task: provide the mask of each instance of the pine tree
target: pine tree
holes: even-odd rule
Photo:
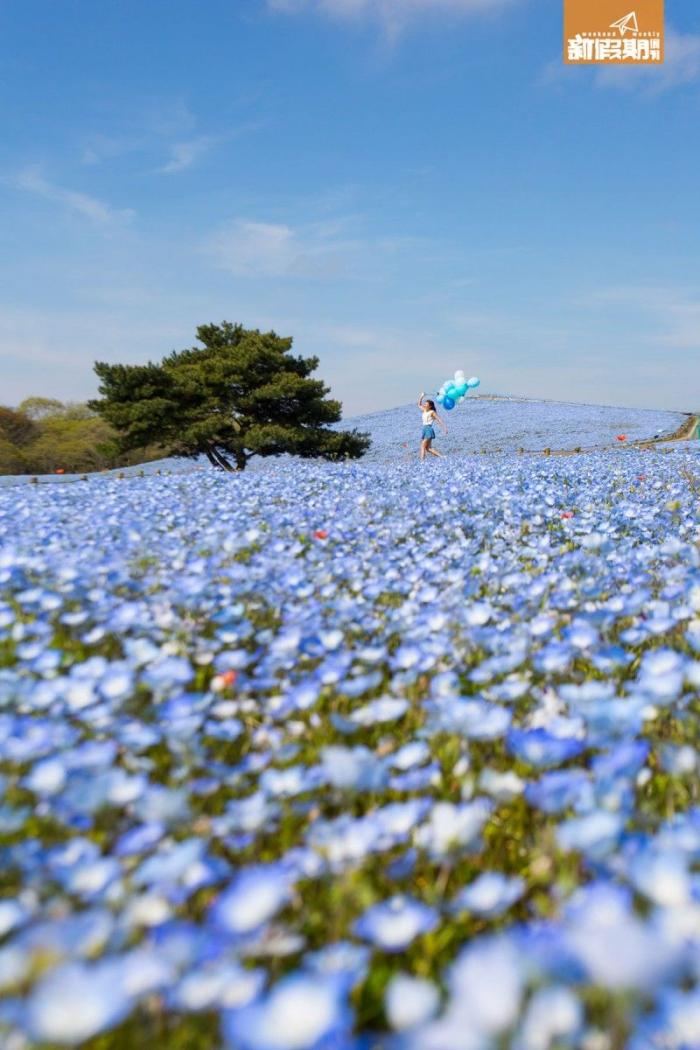
[[[359,457],[369,448],[369,436],[358,432],[329,429],[341,416],[341,403],[326,396],[330,392],[322,381],[310,377],[318,366],[318,358],[293,356],[291,339],[225,322],[197,328],[197,339],[204,345],[168,355],[160,364],[128,365],[95,364],[101,398],[89,404],[117,431],[123,452],[157,443],[172,456],[196,457],[204,453],[212,464],[225,470],[244,469],[251,457],[289,453],[306,458],[342,459]]]

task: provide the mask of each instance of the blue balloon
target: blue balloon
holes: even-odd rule
[[[458,385],[455,389],[455,395],[458,399],[463,396],[467,393],[468,387],[466,382]]]
[[[448,411],[452,410],[455,406],[455,402],[452,397],[446,396],[444,399],[443,404],[444,408]]]
[[[435,399],[437,403],[442,405],[444,402],[444,398],[442,395],[438,394]]]

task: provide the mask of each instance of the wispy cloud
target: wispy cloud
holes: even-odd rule
[[[170,147],[170,158],[158,171],[164,174],[177,173],[193,166],[197,161],[223,141],[223,136],[203,135],[189,140],[173,143]]]
[[[169,104],[154,105],[135,115],[124,119],[109,133],[92,133],[82,144],[81,159],[84,164],[96,165],[130,156],[145,158],[151,174],[170,174],[183,171],[193,166],[216,148],[247,134],[258,130],[264,125],[263,121],[256,119],[234,121],[215,131],[201,131],[195,116],[182,101],[176,100]]]
[[[602,67],[597,71],[595,81],[598,86],[631,91],[640,90],[650,94],[659,94],[672,89],[696,82],[700,79],[700,34],[682,33],[668,27],[665,38],[664,63],[653,66],[638,65],[630,67],[616,66]]]
[[[169,148],[170,156],[166,163],[161,167],[157,169],[158,173],[167,174],[175,173],[188,169],[217,147],[239,138],[248,133],[256,131],[264,126],[262,121],[251,121],[219,134],[205,134],[172,143]]]
[[[131,221],[136,213],[131,209],[117,209],[93,196],[66,188],[47,180],[37,168],[28,168],[4,180],[10,185],[17,189],[57,203],[68,210],[100,225],[120,225]]]
[[[492,13],[497,10],[523,2],[523,0],[268,0],[268,5],[271,9],[288,13],[314,12],[342,19],[372,18],[380,21],[389,33],[396,33],[417,16],[454,14],[463,15]]]
[[[341,221],[320,222],[294,227],[284,224],[236,219],[215,234],[205,245],[205,249],[215,260],[220,267],[238,276],[251,277],[320,277],[336,276],[346,269],[351,255],[357,248],[357,242],[348,236]]]

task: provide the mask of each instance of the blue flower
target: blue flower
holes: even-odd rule
[[[438,1009],[441,994],[431,981],[402,974],[397,974],[392,978],[387,987],[385,995],[385,1011],[391,1027],[396,1030],[402,1030],[423,1024],[431,1019]]]
[[[388,901],[371,906],[357,921],[354,928],[357,935],[388,952],[398,952],[403,950],[418,936],[435,928],[438,923],[438,916],[434,909],[414,899],[398,895]]]
[[[30,1036],[38,1041],[70,1045],[77,1044],[111,1028],[122,1020],[132,1006],[133,1000],[124,987],[117,967],[108,961],[89,965],[70,963],[52,970],[41,979],[31,994],[27,1006],[27,1026]]]
[[[226,1011],[223,1016],[224,1035],[230,1046],[245,1050],[314,1050],[323,1046],[328,1046],[347,1029],[349,1019],[341,982],[334,979],[317,975],[294,974],[280,980],[264,998],[240,1010]]]
[[[572,736],[555,736],[543,729],[523,730],[512,729],[507,736],[507,745],[511,753],[525,762],[539,768],[558,765],[580,754],[585,746],[584,742]]]
[[[292,886],[289,872],[281,865],[254,865],[244,869],[236,876],[231,884],[216,900],[211,911],[212,921],[218,926],[235,935],[244,935],[253,933],[270,920],[289,901]]]
[[[451,910],[455,912],[467,911],[483,917],[494,917],[507,910],[514,903],[521,898],[525,890],[525,883],[523,879],[515,877],[508,878],[497,872],[484,872],[458,894],[451,904]]]

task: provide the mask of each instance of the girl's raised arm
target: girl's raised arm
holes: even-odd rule
[[[418,407],[422,409],[423,405],[423,399],[426,393],[422,392],[421,393],[417,403]]]

